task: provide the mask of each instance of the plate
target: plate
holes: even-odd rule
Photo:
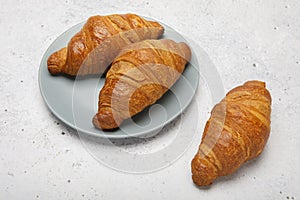
[[[192,49],[192,58],[186,67],[182,75],[174,85],[154,105],[150,106],[140,113],[131,118],[123,122],[119,129],[112,131],[104,131],[95,128],[92,123],[92,119],[97,111],[98,95],[104,84],[105,77],[90,77],[83,79],[73,79],[63,76],[53,76],[48,72],[47,65],[47,59],[52,53],[67,45],[72,36],[76,34],[81,29],[85,21],[72,27],[59,36],[49,47],[46,51],[42,59],[39,70],[39,85],[42,96],[46,104],[52,113],[59,119],[67,125],[77,130],[79,134],[85,134],[98,137],[109,138],[147,137],[157,133],[167,124],[180,115],[185,108],[190,104],[197,88],[199,79],[199,68],[195,53]],[[189,43],[184,37],[169,26],[160,22],[164,26],[165,30],[163,38],[171,39],[177,42]],[[149,18],[145,19],[154,20]]]

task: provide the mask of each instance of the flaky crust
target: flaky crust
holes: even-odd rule
[[[265,83],[258,81],[248,81],[243,85],[235,88],[228,92],[225,98],[213,108],[211,116],[206,125],[198,151],[191,163],[192,171],[192,178],[195,183],[200,186],[206,186],[212,183],[218,177],[228,175],[234,172],[245,162],[258,156],[263,150],[269,136],[270,130],[271,96],[265,87]]]
[[[97,128],[106,129],[113,129],[118,127],[122,122],[124,120],[140,112],[146,107],[156,102],[176,81],[180,76],[184,69],[187,62],[191,56],[191,52],[188,46],[184,43],[177,43],[171,40],[165,39],[163,40],[147,40],[126,46],[114,61],[106,76],[106,82],[99,95],[98,112],[93,119],[93,123]]]
[[[64,73],[73,76],[77,75],[98,74],[103,73],[108,66],[118,54],[123,46],[146,39],[157,39],[163,34],[164,29],[158,22],[148,21],[134,14],[123,14],[125,15],[113,14],[115,15],[101,16],[94,16],[89,18],[81,30],[75,35],[71,39],[67,46],[52,54],[48,59],[48,70],[52,75]]]

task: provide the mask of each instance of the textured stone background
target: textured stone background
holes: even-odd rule
[[[257,0],[253,1],[193,0],[188,1],[142,0],[125,1],[117,0],[87,1],[89,0],[43,1],[32,0],[24,1],[11,0],[1,2],[0,21],[0,94],[0,199],[212,199],[300,199],[299,187],[300,183],[300,141],[299,104],[300,74],[300,3],[296,0]],[[193,185],[190,175],[190,162],[197,148],[205,122],[212,106],[205,99],[207,94],[204,84],[200,84],[196,99],[204,104],[199,122],[199,133],[191,146],[179,160],[169,167],[154,173],[136,175],[117,172],[99,163],[88,153],[76,133],[57,120],[47,109],[40,94],[38,83],[38,72],[39,64],[44,52],[57,36],[72,26],[95,14],[126,13],[132,12],[157,19],[169,25],[181,33],[195,40],[207,53],[219,71],[226,91],[233,87],[250,79],[260,79],[265,81],[273,96],[272,129],[270,138],[264,152],[260,158],[243,166],[238,172],[231,176],[219,180],[209,189],[199,189]],[[165,130],[166,134],[171,134],[177,126],[176,121]],[[151,149],[151,144],[145,140],[147,147]]]

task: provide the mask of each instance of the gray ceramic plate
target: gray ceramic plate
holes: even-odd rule
[[[76,80],[63,76],[51,76],[47,69],[47,59],[52,53],[65,46],[73,35],[80,30],[85,22],[83,22],[74,26],[62,34],[49,46],[44,55],[41,62],[39,72],[39,84],[41,93],[48,107],[54,115],[67,125],[75,129],[81,134],[86,134],[99,137],[110,138],[117,138],[140,137],[149,136],[159,132],[164,126],[178,116],[190,103],[195,93],[199,80],[198,63],[192,51],[192,58],[186,67],[183,75],[161,99],[156,102],[156,104],[149,107],[131,119],[124,121],[120,128],[109,132],[100,130],[95,128],[92,123],[92,118],[97,111],[98,94],[104,84],[104,77],[91,77],[84,79]],[[160,22],[165,28],[165,32],[163,38],[173,39],[175,41],[189,43],[180,34],[170,27]]]

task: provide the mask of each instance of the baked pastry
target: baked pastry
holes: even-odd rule
[[[113,62],[111,67],[107,73],[105,84],[99,94],[98,108],[98,112],[93,119],[93,123],[97,128],[104,129],[112,129],[116,128],[126,119],[140,112],[146,107],[156,102],[176,81],[180,76],[191,57],[191,51],[187,44],[183,43],[177,43],[168,39],[161,40],[146,40],[126,46]]]
[[[49,72],[53,75],[62,73],[74,76],[78,75],[99,74],[103,73],[124,46],[147,39],[156,39],[162,36],[164,29],[159,23],[146,20],[134,14],[123,14],[125,15],[113,14],[115,15],[101,16],[94,16],[89,18],[81,30],[75,35],[71,39],[67,47],[61,49],[50,56],[47,63]]]
[[[211,116],[206,125],[198,151],[191,163],[192,171],[192,178],[195,184],[202,186],[206,186],[211,184],[217,177],[228,175],[234,172],[244,163],[260,155],[269,137],[270,129],[271,97],[269,92],[265,87],[265,83],[258,81],[248,81],[243,85],[235,88],[228,92],[225,98],[213,108]]]

